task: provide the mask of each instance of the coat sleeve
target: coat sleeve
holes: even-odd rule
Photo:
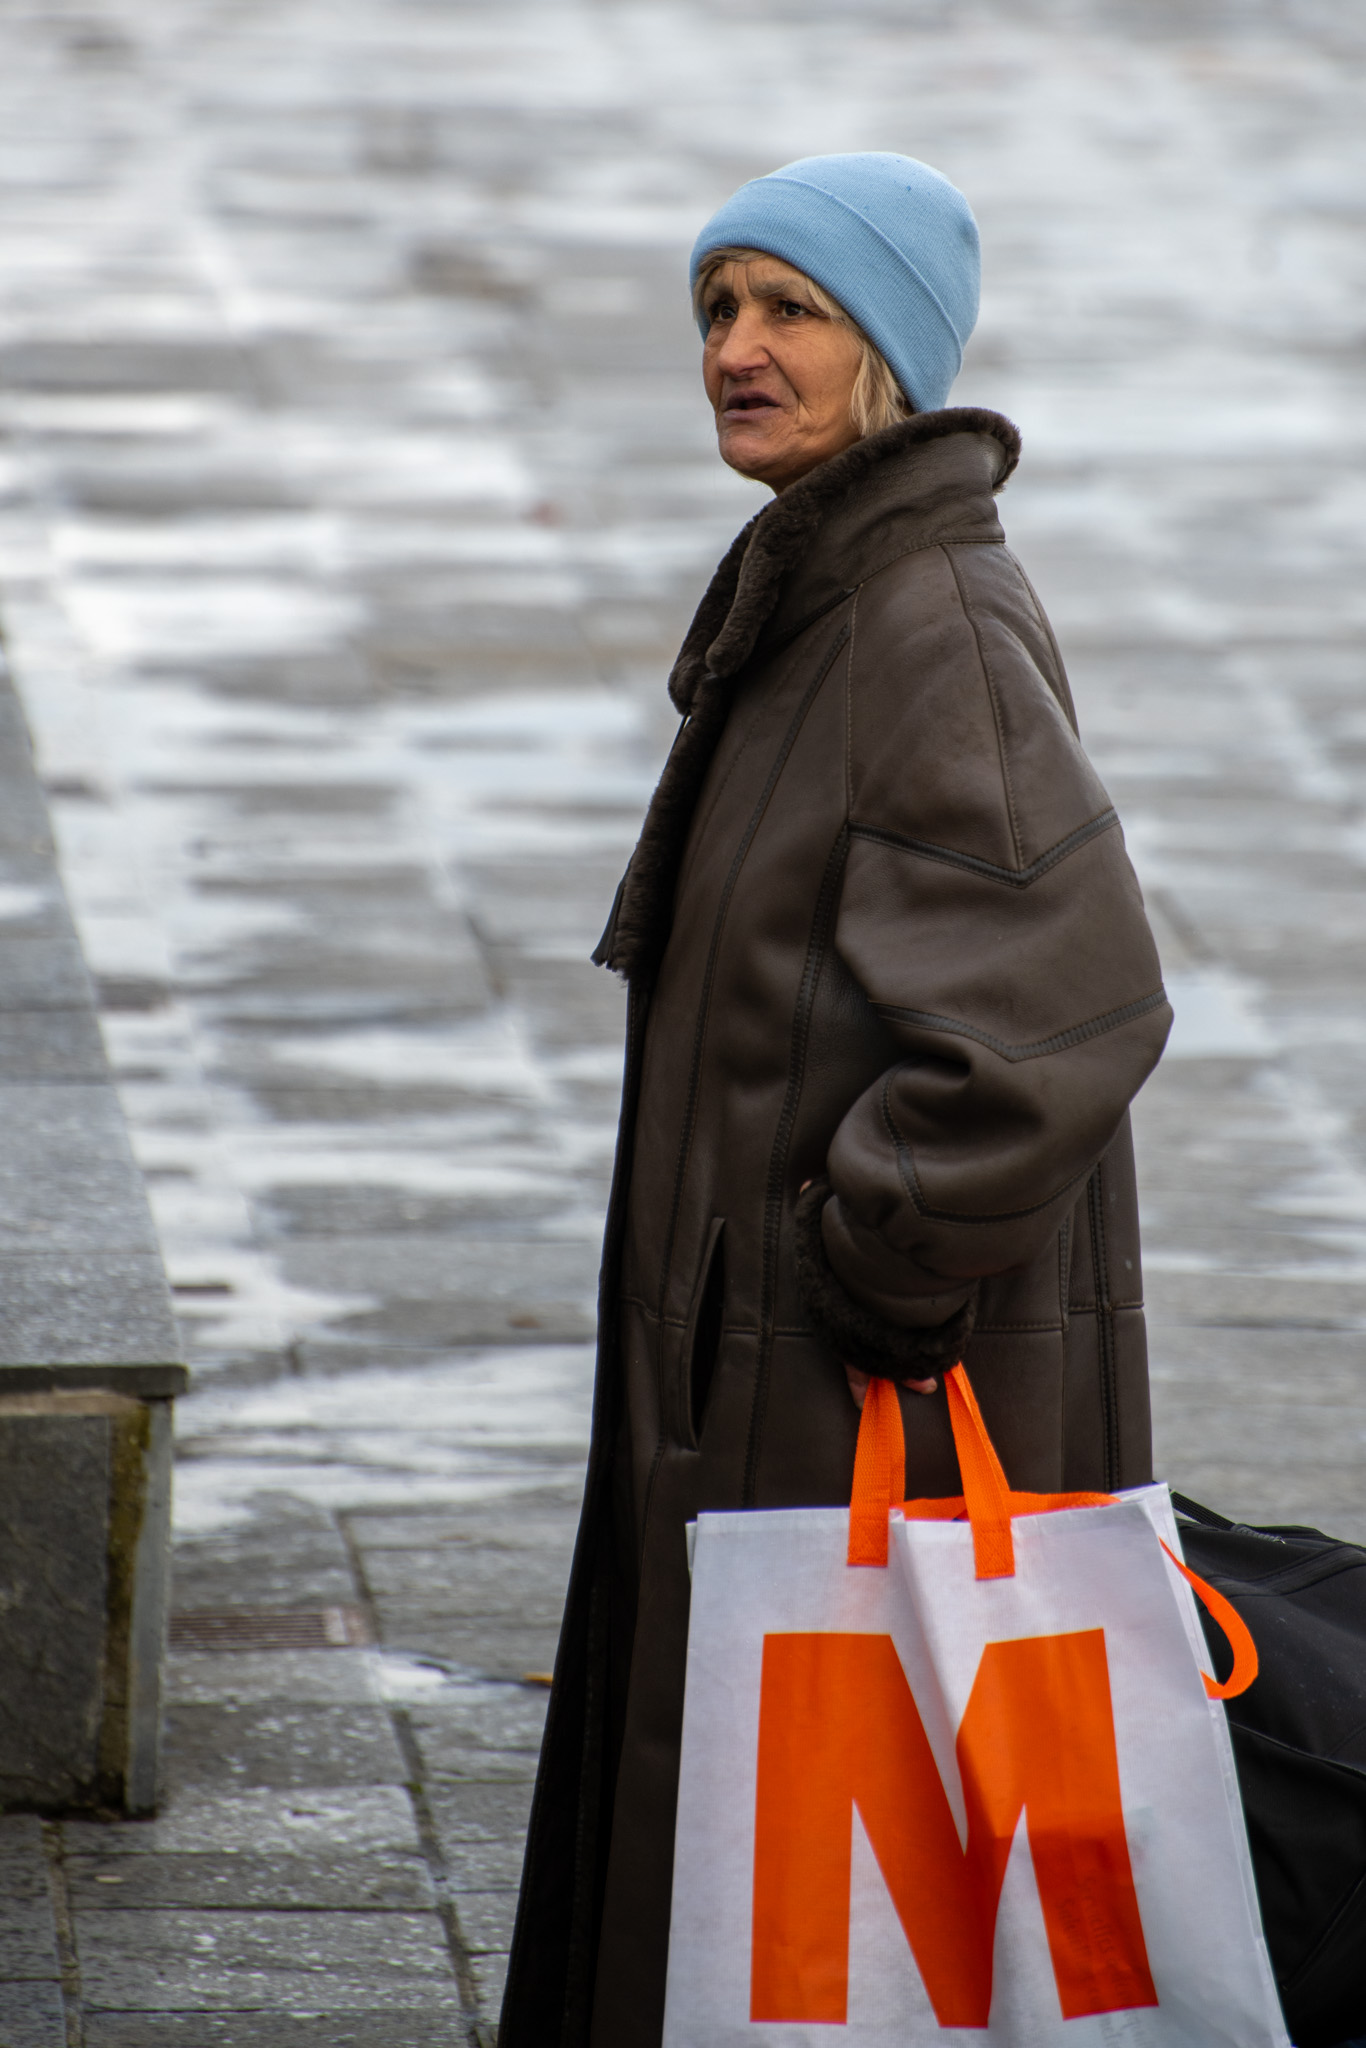
[[[978,1282],[1029,1264],[1052,1237],[1161,1052],[1171,1020],[1141,895],[1110,800],[1080,748],[1055,644],[1028,583],[1002,546],[932,548],[874,579],[861,595],[849,671],[849,846],[834,943],[902,1055],[847,1111],[830,1144],[827,1171],[798,1205],[798,1271],[808,1313],[837,1354],[872,1371],[901,1372],[950,1360],[970,1332]]]

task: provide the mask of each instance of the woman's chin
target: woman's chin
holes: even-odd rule
[[[784,470],[787,435],[758,427],[722,428],[718,433],[718,449],[723,461],[738,473],[758,481],[767,481],[771,472]]]

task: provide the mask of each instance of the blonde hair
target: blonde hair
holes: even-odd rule
[[[860,343],[860,359],[850,398],[851,421],[861,439],[911,416],[915,409],[900,388],[883,354],[842,307],[810,277],[789,265],[801,278],[814,308],[834,323],[850,330]],[[693,292],[694,312],[699,319],[705,318],[704,296],[717,271],[726,264],[784,260],[752,248],[726,247],[710,251],[702,264]]]

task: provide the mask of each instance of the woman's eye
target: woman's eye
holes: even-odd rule
[[[796,316],[800,317],[806,314],[807,308],[798,301],[787,300],[782,302],[782,311],[786,317]]]

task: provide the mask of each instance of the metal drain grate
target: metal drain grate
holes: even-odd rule
[[[171,1616],[169,1636],[171,1649],[193,1651],[319,1650],[369,1646],[373,1640],[364,1616],[359,1609],[343,1605],[293,1611],[237,1609],[189,1611]]]

